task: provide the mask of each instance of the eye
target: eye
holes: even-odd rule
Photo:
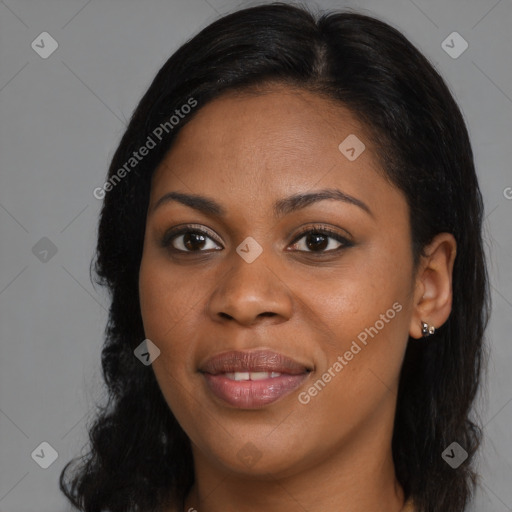
[[[353,243],[337,232],[322,226],[315,226],[313,227],[309,227],[302,230],[299,237],[295,238],[293,244],[299,251],[304,252],[323,253],[339,251],[345,248],[353,246]],[[304,239],[304,242],[299,242]]]
[[[215,250],[220,250],[220,242],[216,242],[211,234],[203,228],[188,225],[177,228],[173,228],[165,233],[161,241],[162,247],[171,249],[171,251],[184,253],[205,252]],[[354,246],[352,242],[337,232],[323,226],[315,226],[304,228],[292,243],[292,248],[301,252],[317,253],[321,254],[338,251],[348,247]]]
[[[184,227],[172,229],[166,232],[162,239],[161,244],[163,247],[168,248],[176,252],[205,252],[211,250],[218,250],[216,243],[208,243],[214,241],[209,232],[203,229],[196,228],[193,226],[184,226]]]

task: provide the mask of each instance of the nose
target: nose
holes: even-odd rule
[[[233,321],[245,326],[250,326],[270,316],[272,323],[280,323],[290,318],[293,310],[292,292],[279,274],[279,267],[269,249],[265,255],[265,249],[258,258],[250,263],[246,262],[235,250],[230,256],[227,270],[221,271],[218,285],[215,287],[207,307],[209,316],[216,322],[222,322]]]

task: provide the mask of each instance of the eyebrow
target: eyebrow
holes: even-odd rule
[[[280,217],[304,208],[316,202],[329,199],[339,201],[357,206],[373,217],[373,214],[369,207],[362,201],[337,189],[324,189],[316,191],[296,194],[276,201],[273,206],[274,217]],[[164,204],[175,201],[208,215],[225,217],[227,212],[221,205],[211,198],[199,195],[187,194],[180,192],[169,192],[162,196],[151,209],[152,213]]]

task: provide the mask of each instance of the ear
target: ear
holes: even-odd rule
[[[449,233],[439,233],[424,250],[419,262],[416,276],[413,309],[409,333],[411,337],[418,339],[422,337],[421,323],[425,322],[437,328],[444,324],[450,315],[452,304],[452,277],[453,267],[456,255],[456,242],[454,236]]]

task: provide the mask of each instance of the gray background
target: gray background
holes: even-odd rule
[[[93,195],[94,188],[102,185],[106,170],[129,116],[161,65],[179,45],[222,14],[256,3],[231,0],[88,0],[0,0],[0,242],[0,328],[1,344],[0,377],[0,512],[62,512],[70,509],[57,486],[58,475],[67,460],[78,454],[86,440],[86,423],[95,402],[102,397],[100,353],[108,303],[104,290],[93,288],[89,278],[89,264],[93,254],[100,202]],[[488,334],[491,351],[488,383],[483,387],[477,410],[485,427],[485,442],[479,461],[483,479],[472,511],[512,511],[512,382],[510,368],[512,364],[512,237],[511,233],[512,203],[512,47],[512,0],[362,0],[351,2],[325,0],[313,4],[323,8],[351,7],[379,17],[397,27],[428,56],[449,84],[468,123],[486,207],[486,237],[492,285],[493,315]],[[46,30],[60,45],[52,55],[43,60],[31,47],[31,43]],[[58,452],[58,457],[48,469],[42,469],[30,455],[45,440]],[[467,50],[455,60],[440,45],[455,30],[470,44]],[[49,242],[43,241],[33,253],[33,246],[45,236],[54,244],[58,252],[43,254]]]

